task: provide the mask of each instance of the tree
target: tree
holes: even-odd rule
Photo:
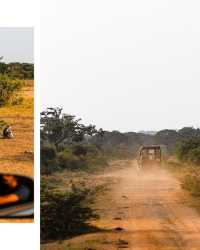
[[[166,129],[164,130],[162,130],[156,133],[155,137],[156,143],[166,145],[167,149],[169,152],[170,154],[173,150],[175,145],[179,138],[179,135],[176,130],[172,130]]]
[[[63,113],[61,108],[56,107],[58,108],[47,108],[45,111],[41,112],[41,139],[55,145],[58,150],[59,145],[63,143],[68,144],[79,142],[84,140],[84,136],[87,135],[92,136],[96,134],[102,134],[102,130],[98,130],[94,127],[96,126],[90,125],[86,126],[80,123],[81,119],[76,119],[75,116]]]
[[[189,139],[180,141],[177,143],[175,151],[177,156],[179,160],[184,161],[190,161],[196,164],[199,163],[200,157],[200,139],[196,138],[191,138]]]
[[[0,74],[0,106],[6,105],[7,104],[12,103],[12,101],[16,100],[17,92],[22,88],[23,84],[23,82],[19,80],[12,79],[6,75]]]
[[[183,127],[182,129],[178,130],[178,132],[179,136],[183,139],[198,138],[200,138],[200,129],[196,129],[192,127]]]

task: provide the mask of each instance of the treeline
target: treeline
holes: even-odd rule
[[[148,143],[153,143],[152,137],[144,134],[138,134],[133,132],[127,133],[121,133],[118,131],[109,132],[102,129],[97,130],[94,125],[89,125],[87,126],[81,123],[81,119],[77,119],[75,116],[63,113],[62,108],[48,108],[41,113],[41,169],[43,174],[50,174],[56,171],[65,169],[72,170],[93,170],[99,167],[107,166],[107,160],[116,159],[121,159],[134,158],[136,155],[139,147],[143,144]]]
[[[196,164],[200,163],[198,158],[199,154],[200,129],[196,129],[192,127],[185,127],[179,130],[161,130],[154,135],[132,132],[122,133],[118,131],[103,131],[102,129],[98,130],[92,125],[86,126],[82,124],[80,119],[76,119],[75,116],[64,114],[60,108],[49,108],[41,113],[41,161],[42,171],[45,173],[61,169],[83,169],[91,168],[99,164],[106,165],[106,159],[125,158],[131,158],[136,157],[138,150],[141,145],[149,145],[156,144],[163,145],[167,155],[176,154],[179,159],[191,161]],[[191,150],[186,155],[186,149],[188,151],[191,146]]]
[[[30,80],[34,79],[34,65],[29,63],[17,63],[19,62],[13,63],[8,63],[0,62],[0,74],[5,75],[6,75],[11,78],[18,79],[30,79]]]
[[[178,152],[183,145],[187,144],[193,145],[192,148],[196,145],[195,142],[200,140],[200,129],[198,128],[196,129],[192,127],[185,127],[179,130],[169,130],[167,129],[159,131],[155,135],[149,134],[132,132],[122,133],[118,131],[114,131],[110,132],[106,130],[102,139],[100,140],[95,136],[91,139],[95,143],[99,145],[106,150],[111,150],[114,148],[124,149],[131,154],[136,156],[138,149],[141,145],[150,145],[154,144],[163,145],[163,149],[164,147],[167,155],[177,154],[180,159]]]

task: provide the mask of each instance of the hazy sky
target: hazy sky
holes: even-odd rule
[[[41,41],[41,83],[42,109],[48,106],[62,106],[66,113],[74,114],[82,118],[85,123],[92,123],[107,130],[133,131],[144,130],[158,130],[166,128],[180,128],[184,126],[200,126],[199,112],[200,102],[200,17],[199,13],[200,5],[198,0],[189,1],[183,0],[161,0],[119,1],[115,0],[68,1],[44,0],[42,12]]]
[[[9,62],[22,62],[33,63],[33,28],[4,28],[0,27],[0,56],[4,56],[4,57],[3,61],[8,63]]]

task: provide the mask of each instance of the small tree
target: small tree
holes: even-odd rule
[[[18,92],[22,87],[23,86],[23,82],[19,80],[12,79],[5,75],[0,74],[0,106],[2,106],[8,104],[12,104],[14,100],[16,100]]]
[[[194,139],[191,139],[180,141],[177,143],[175,151],[177,156],[179,160],[184,161],[189,161],[195,164],[196,164],[200,163],[200,143],[200,139],[196,138],[192,138]]]
[[[98,132],[94,125],[90,125],[86,126],[81,123],[80,124],[81,119],[76,119],[75,116],[66,114],[62,112],[62,108],[47,108],[46,110],[41,113],[41,138],[42,140],[46,140],[50,143],[55,145],[58,150],[59,145],[63,143],[69,144],[77,142],[80,142],[84,140],[84,136],[87,135],[92,136],[96,134],[102,134],[102,130],[101,128]]]

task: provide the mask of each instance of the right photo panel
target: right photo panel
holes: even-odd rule
[[[198,3],[176,0],[108,1],[51,1],[43,0],[41,11],[41,76],[40,91],[41,95],[40,120],[41,166],[41,250],[115,250],[119,249],[142,250],[200,250],[200,121],[198,116],[200,104],[200,59],[200,20]]]

